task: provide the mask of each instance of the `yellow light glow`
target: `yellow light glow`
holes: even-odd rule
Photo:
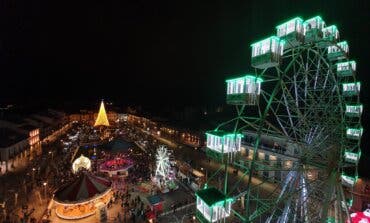
[[[77,173],[80,169],[81,168],[85,168],[83,169],[90,170],[91,168],[91,161],[86,157],[82,155],[74,161],[72,165],[72,169],[74,173]]]
[[[109,122],[107,116],[104,104],[104,103],[102,100],[100,107],[98,115],[96,120],[94,126],[109,126]]]

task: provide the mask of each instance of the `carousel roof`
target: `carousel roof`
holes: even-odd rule
[[[84,172],[73,182],[62,187],[55,192],[54,200],[61,203],[67,203],[65,204],[85,202],[93,199],[106,192],[111,189],[111,182],[103,178],[91,175],[86,172]]]

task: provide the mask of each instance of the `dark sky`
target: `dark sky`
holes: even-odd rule
[[[185,104],[224,103],[224,80],[228,75],[241,73],[250,70],[250,43],[275,33],[275,25],[287,19],[298,15],[306,19],[319,13],[328,24],[336,23],[341,32],[341,36],[349,41],[351,54],[358,62],[360,80],[368,82],[369,70],[366,64],[370,55],[368,42],[369,36],[370,7],[368,1],[308,1],[304,4],[293,1],[233,1],[145,1],[141,0],[121,1],[99,1],[99,5],[90,1],[79,1],[3,0],[1,4],[0,62],[1,88],[1,100],[35,101],[50,104],[71,101],[88,103],[102,98],[111,99],[122,103],[155,104]]]
[[[358,62],[358,77],[362,82],[362,101],[365,105],[363,124],[365,128],[365,138],[369,138],[369,97],[370,71],[369,67],[370,51],[370,3],[366,0],[320,0],[300,1],[226,0],[222,1],[186,0],[155,1],[131,0],[99,1],[99,5],[92,1],[15,0],[1,0],[0,7],[0,102],[34,103],[46,105],[77,106],[97,103],[99,99],[103,98],[123,104],[144,104],[164,105],[169,104],[192,105],[224,103],[224,79],[231,75],[250,71],[250,43],[275,33],[275,26],[288,19],[297,16],[307,19],[318,14],[329,24],[337,24],[341,37],[350,43],[350,56]],[[365,167],[370,162],[368,158],[360,164]],[[366,151],[369,145],[364,145]]]

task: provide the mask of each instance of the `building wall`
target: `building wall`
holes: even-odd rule
[[[354,187],[353,199],[353,203],[352,208],[354,211],[363,211],[367,208],[370,208],[370,179],[359,178],[357,182]]]

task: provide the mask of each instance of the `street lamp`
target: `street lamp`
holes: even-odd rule
[[[32,180],[34,183],[35,173],[36,169],[33,167],[32,170]]]
[[[43,183],[44,189],[44,196],[46,200],[46,194],[47,182],[45,182]]]

